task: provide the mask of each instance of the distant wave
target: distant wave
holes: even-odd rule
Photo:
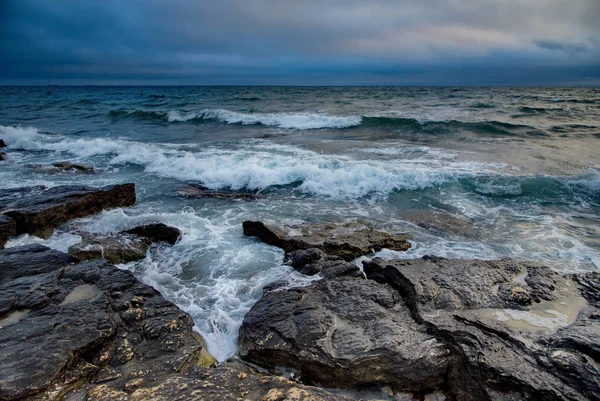
[[[431,134],[441,134],[462,131],[469,131],[480,135],[514,136],[522,135],[531,136],[549,136],[546,132],[531,126],[497,121],[468,122],[455,120],[443,121],[423,121],[413,118],[374,116],[336,116],[319,113],[302,112],[298,113],[244,113],[220,109],[205,109],[197,111],[183,111],[175,110],[167,111],[135,110],[131,111],[123,110],[116,110],[109,113],[113,119],[134,119],[173,123],[180,123],[184,122],[193,123],[217,122],[228,124],[251,125],[261,125],[286,129],[300,130],[321,129],[345,129],[359,127],[389,129],[395,129],[409,132]]]

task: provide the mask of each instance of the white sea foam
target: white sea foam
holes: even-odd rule
[[[282,280],[289,286],[304,285],[319,278],[303,276],[287,267],[282,265],[283,253],[280,249],[269,246],[243,236],[241,228],[242,215],[226,214],[211,220],[197,215],[193,209],[187,208],[178,213],[150,213],[131,215],[120,209],[103,212],[99,217],[78,220],[84,230],[95,232],[117,232],[143,223],[160,222],[177,227],[182,231],[182,239],[174,246],[161,245],[150,250],[144,260],[119,267],[131,270],[145,282],[156,288],[168,299],[174,302],[193,317],[197,329],[206,341],[209,352],[221,362],[235,353],[239,328],[245,315],[262,294],[262,288],[269,283]]]
[[[194,152],[161,145],[105,138],[85,139],[74,139],[51,137],[40,134],[33,128],[10,128],[14,134],[5,138],[9,147],[19,146],[28,149],[42,149],[69,153],[81,158],[99,155],[113,156],[108,162],[114,165],[131,163],[144,166],[147,172],[176,179],[201,181],[207,187],[215,189],[221,188],[262,190],[271,186],[299,183],[298,190],[304,193],[339,199],[355,199],[371,195],[386,196],[394,190],[415,190],[443,184],[467,176],[476,176],[480,174],[494,174],[495,169],[502,166],[483,163],[434,159],[428,158],[399,160],[393,164],[383,160],[375,159],[358,160],[348,156],[319,153],[288,145],[276,145],[259,141],[249,142],[239,149],[204,148]],[[16,134],[17,130],[27,134],[20,138]]]
[[[180,112],[182,111],[172,110],[167,113],[167,120],[170,122],[182,122],[197,119],[211,119],[230,124],[237,124],[250,125],[259,124],[287,129],[307,130],[311,129],[334,128],[345,128],[360,125],[362,120],[361,116],[334,116],[318,113],[245,113],[237,112],[221,109],[205,109],[200,111]]]

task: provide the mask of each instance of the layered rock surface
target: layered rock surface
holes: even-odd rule
[[[364,264],[365,278],[355,266],[318,249],[291,252],[287,258],[294,268],[306,274],[321,274],[323,279],[303,288],[277,289],[267,292],[246,316],[240,332],[239,353],[243,358],[273,371],[283,367],[295,370],[303,381],[331,387],[353,387],[361,385],[388,385],[396,392],[408,391],[421,393],[441,389],[452,400],[600,400],[599,370],[600,311],[598,307],[600,283],[598,273],[564,277],[545,267],[514,260],[490,261],[451,260],[430,257],[414,260],[383,261],[378,259]]]
[[[256,237],[265,243],[282,248],[286,252],[313,248],[317,248],[331,255],[340,257],[348,261],[384,248],[400,251],[404,251],[410,248],[409,236],[405,234],[389,234],[385,232],[375,230],[368,226],[358,223],[350,223],[311,225],[304,225],[297,227],[288,227],[287,232],[282,229],[265,224],[259,221],[244,221],[243,226],[244,235]]]
[[[16,235],[27,233],[38,237],[47,238],[52,235],[53,230],[71,219],[83,217],[100,212],[105,209],[130,206],[135,203],[135,189],[134,184],[123,184],[97,188],[76,185],[59,186],[48,189],[41,187],[31,187],[0,190],[0,213],[14,221],[16,225]]]
[[[193,323],[190,316],[165,299],[154,289],[138,281],[130,272],[118,269],[104,261],[79,263],[71,256],[40,245],[29,245],[0,251],[0,400],[85,400],[89,401],[192,400],[216,401],[229,400],[299,400],[344,401],[348,398],[318,389],[297,384],[281,377],[265,376],[244,365],[228,363],[212,369],[215,361],[206,350],[203,341],[192,329]]]

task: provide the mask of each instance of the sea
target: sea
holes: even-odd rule
[[[121,266],[155,288],[193,317],[196,330],[205,338],[210,352],[222,362],[236,353],[237,334],[245,314],[261,296],[265,285],[280,280],[291,286],[304,285],[319,278],[300,275],[283,264],[283,251],[242,235],[242,221],[259,220],[295,229],[307,223],[353,222],[392,233],[410,233],[412,248],[404,253],[384,249],[361,258],[418,258],[425,255],[469,259],[519,258],[545,264],[562,273],[600,270],[600,88],[412,87],[74,87],[41,86],[37,87],[0,87],[0,138],[6,142],[7,160],[0,162],[0,187],[77,184],[99,186],[134,181],[138,200],[134,207],[106,211],[71,223],[46,240],[25,235],[11,240],[7,247],[37,242],[64,251],[81,240],[72,227],[95,233],[113,233],[145,223],[161,222],[180,228],[184,234],[176,245],[159,244],[150,249],[144,260]],[[216,191],[254,193],[257,199],[191,198],[180,195],[181,187],[194,183]],[[53,173],[38,166],[59,161],[69,161],[96,168],[95,174]]]

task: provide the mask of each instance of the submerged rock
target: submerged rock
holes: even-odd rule
[[[70,162],[57,162],[50,164],[33,164],[26,166],[35,171],[48,174],[55,174],[63,172],[76,173],[85,173],[87,174],[95,172],[94,168]]]
[[[8,157],[6,153],[4,152],[0,152],[0,161],[3,161],[8,159]]]
[[[135,189],[134,184],[122,184],[98,188],[79,186],[59,186],[44,190],[39,187],[11,189],[0,193],[0,212],[14,220],[17,227],[17,235],[26,233],[40,237],[47,238],[52,235],[53,230],[71,219],[83,217],[111,208],[130,206],[135,203]]]
[[[317,248],[331,255],[340,257],[348,261],[384,248],[399,251],[404,251],[410,248],[409,236],[405,234],[390,234],[374,230],[367,226],[355,223],[330,224],[318,225],[306,225],[298,227],[287,233],[280,229],[266,225],[259,221],[244,221],[243,230],[245,236],[254,236],[267,244],[279,247],[288,252],[313,248]]]
[[[292,252],[289,258],[295,269],[319,272],[324,278],[305,287],[270,291],[248,312],[241,327],[239,353],[243,358],[273,371],[283,367],[296,370],[303,382],[315,382],[330,387],[353,387],[365,385],[387,385],[395,391],[428,392],[440,400],[447,396],[438,391],[443,389],[451,399],[462,400],[571,400],[600,399],[599,372],[600,311],[594,303],[596,289],[600,287],[600,275],[577,275],[574,279],[563,277],[546,267],[512,260],[488,261],[450,260],[432,257],[413,260],[384,261],[379,259],[363,264],[367,280],[349,264],[346,270],[340,268],[341,260],[316,250]]]
[[[254,193],[250,193],[233,191],[218,191],[210,189],[201,185],[192,184],[188,184],[181,187],[178,191],[178,195],[184,198],[211,198],[234,199],[252,200],[256,199],[258,195]]]

